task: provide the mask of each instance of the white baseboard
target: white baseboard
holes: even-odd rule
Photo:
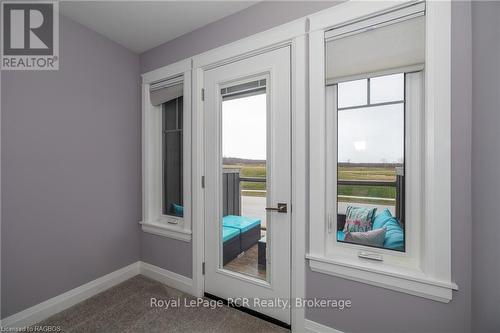
[[[146,276],[159,282],[189,294],[193,296],[193,280],[190,278],[184,276],[164,269],[141,261],[140,270],[142,275]]]
[[[29,326],[37,323],[49,317],[110,288],[135,276],[141,274],[171,287],[187,293],[192,294],[193,284],[192,279],[144,262],[139,261],[101,277],[69,291],[52,298],[1,320],[1,327],[7,327],[16,328]]]
[[[305,319],[305,331],[309,333],[343,333],[342,331],[323,325],[313,321]]]
[[[68,308],[93,296],[122,282],[136,275],[140,274],[140,261],[132,264],[94,280],[76,288],[40,303],[27,309],[2,319],[2,327],[24,327],[32,325]]]

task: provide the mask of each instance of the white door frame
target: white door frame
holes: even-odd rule
[[[307,138],[307,98],[306,71],[307,67],[306,54],[306,17],[250,37],[204,53],[193,58],[193,119],[192,128],[193,138],[192,142],[193,180],[192,196],[193,204],[193,292],[195,296],[201,297],[204,293],[204,278],[202,270],[204,259],[204,190],[202,186],[202,179],[204,175],[203,140],[203,113],[202,90],[204,82],[204,71],[228,63],[243,59],[287,45],[291,46],[291,91],[292,157],[291,212],[293,208],[291,219],[291,289],[290,293],[292,300],[305,297],[305,239],[307,211],[306,201],[307,195],[307,162],[306,158]],[[292,307],[291,320],[291,325],[294,330],[303,331],[305,323],[305,309]]]

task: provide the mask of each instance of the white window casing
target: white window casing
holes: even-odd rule
[[[310,138],[310,179],[309,252],[307,256],[311,270],[449,303],[452,298],[452,291],[458,287],[451,280],[451,267],[450,142],[451,86],[450,39],[450,2],[348,2],[310,16],[309,50]],[[347,43],[376,36],[378,44],[386,36],[398,36],[403,44],[402,35],[385,23],[389,21],[408,28],[407,35],[414,40],[425,39],[425,51],[408,43],[403,52],[391,62],[384,63],[384,48],[378,51],[381,61],[370,64],[364,57],[365,51],[355,59],[367,76],[406,72],[405,143],[406,165],[406,230],[405,234],[406,248],[404,253],[336,242],[337,135],[335,87],[324,85],[358,78],[350,61],[337,46]],[[325,64],[331,60],[332,51],[343,67],[339,75]],[[351,24],[370,33],[357,36],[349,34],[343,42],[338,36],[347,36]],[[382,261],[359,258],[360,252],[379,257]],[[366,29],[366,26],[380,26],[379,31]],[[424,20],[427,33],[422,32],[422,20]],[[336,47],[331,41],[341,41]],[[424,55],[425,67],[420,63]]]
[[[192,237],[191,210],[191,71],[191,60],[186,60],[143,74],[142,92],[143,98],[142,115],[143,167],[143,217],[140,223],[144,232],[190,242]],[[183,199],[184,213],[183,217],[167,215],[163,215],[162,204],[163,181],[162,162],[163,158],[162,141],[162,107],[161,103],[183,95],[183,153]]]

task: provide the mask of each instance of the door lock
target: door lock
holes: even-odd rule
[[[277,211],[279,213],[287,213],[287,204],[285,203],[279,203],[278,202],[277,207],[265,207],[266,211]]]

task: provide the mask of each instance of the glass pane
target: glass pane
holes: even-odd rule
[[[176,99],[163,104],[163,137],[162,141],[163,159],[163,214],[183,217],[183,172],[182,168],[183,162],[182,154],[183,148],[182,141],[182,96]]]
[[[177,112],[178,100],[183,98],[178,98],[169,101],[163,104],[163,130],[168,130],[177,129]]]
[[[365,79],[360,80],[345,82],[338,84],[338,107],[341,108],[356,106],[365,105],[367,104],[367,80]]]
[[[223,216],[221,223],[222,267],[226,269],[264,280],[268,278],[267,269],[268,265],[266,239],[266,195],[267,191],[266,182],[267,113],[266,106],[266,94],[260,94],[222,100],[222,142],[223,164],[222,170]]]
[[[404,226],[400,209],[404,206],[404,152],[404,103],[395,104],[338,111],[338,161],[337,170],[338,174],[337,199],[337,241],[347,242],[395,250],[404,251]]]
[[[372,78],[370,80],[370,104],[398,101],[402,101],[404,98],[404,73],[398,74]]]

